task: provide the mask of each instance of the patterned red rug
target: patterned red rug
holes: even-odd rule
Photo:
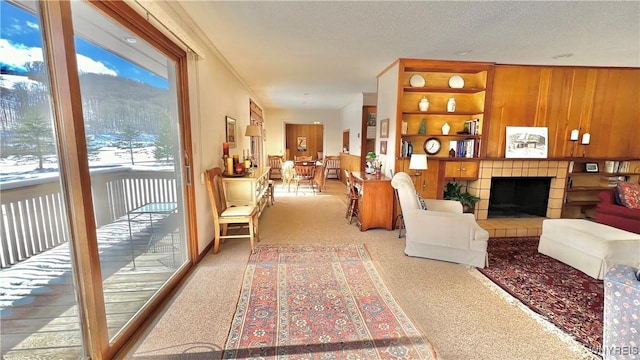
[[[574,268],[537,252],[539,237],[528,237],[524,238],[491,238],[488,243],[489,267],[478,270],[503,289],[534,311],[592,351],[598,353],[602,346],[604,289],[602,280],[594,279]]]
[[[364,245],[259,245],[249,259],[237,308],[226,344],[223,358],[228,359],[251,357],[261,358],[312,359],[393,359],[397,358],[420,359],[437,359],[437,354],[429,342],[416,328],[398,305],[375,269]]]

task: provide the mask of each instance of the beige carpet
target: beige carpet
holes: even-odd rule
[[[278,188],[275,205],[265,210],[260,221],[261,243],[274,244],[329,243],[362,243],[366,245],[379,272],[403,309],[421,329],[443,359],[587,359],[596,358],[576,343],[566,338],[508,298],[474,269],[461,265],[426,259],[404,256],[404,238],[398,238],[398,232],[379,229],[360,232],[355,224],[349,225],[345,215],[344,185],[335,180],[329,180],[326,192],[315,195],[302,191],[296,196]],[[221,244],[219,254],[209,253],[197,266],[183,287],[124,357],[128,359],[215,359],[220,357],[235,309],[245,268],[249,255],[249,243],[244,239],[234,239]]]

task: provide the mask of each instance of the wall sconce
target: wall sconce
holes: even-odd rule
[[[579,130],[577,129],[572,129],[570,133],[570,140],[572,143],[570,153],[570,157],[573,157],[574,155],[576,144],[579,138]]]
[[[579,130],[577,129],[573,129],[571,132],[570,136],[570,140],[573,141],[577,141],[579,137]]]
[[[590,135],[589,133],[585,133],[584,135],[583,133],[581,144],[584,145],[589,145],[590,143]]]
[[[425,154],[412,154],[410,159],[409,168],[411,170],[415,170],[415,175],[414,175],[416,178],[420,176],[422,170],[427,170],[428,168],[427,159],[427,155]],[[426,187],[425,186],[424,180],[422,183],[422,188]]]

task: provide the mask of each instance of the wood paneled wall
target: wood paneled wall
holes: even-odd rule
[[[323,151],[323,125],[319,124],[286,124],[286,147],[289,151],[288,153],[291,160],[296,156],[311,156],[315,159],[317,157],[317,153]],[[307,145],[306,151],[298,151],[297,141],[299,137],[306,137]]]
[[[487,158],[503,158],[505,154],[505,130],[507,126],[525,126],[548,127],[549,131],[548,157],[565,157],[580,156],[604,158],[633,157],[640,156],[640,69],[496,65],[493,84],[493,92],[491,100],[491,117],[488,130],[484,135],[484,144]],[[575,144],[568,140],[572,129],[580,129],[580,137],[585,133],[591,133],[591,141],[589,145],[582,145],[579,140]]]

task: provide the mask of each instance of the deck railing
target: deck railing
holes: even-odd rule
[[[10,182],[0,185],[0,199],[2,218],[0,222],[0,268],[6,268],[68,241],[67,219],[58,176],[52,175],[52,177]],[[152,170],[129,167],[115,167],[91,170],[92,190],[96,227],[110,223],[125,215],[131,210],[150,202],[176,202],[177,198],[175,173],[172,169]]]

